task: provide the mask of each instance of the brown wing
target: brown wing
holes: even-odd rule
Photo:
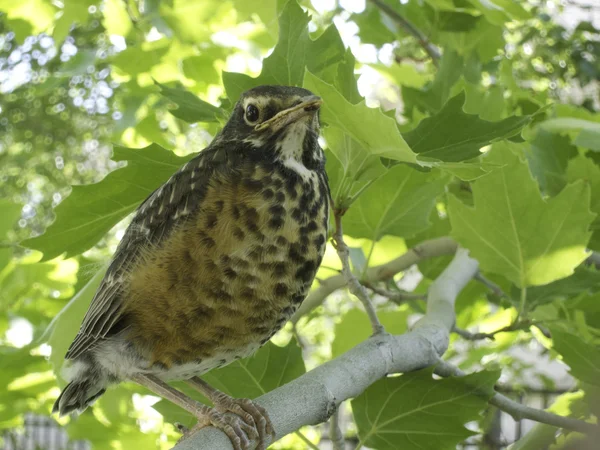
[[[139,207],[116,251],[105,275],[88,309],[78,333],[66,354],[66,359],[74,359],[106,337],[121,316],[121,310],[130,270],[144,250],[152,246],[159,246],[168,236],[175,226],[186,221],[199,206],[203,199],[211,177],[215,171],[222,167],[228,153],[225,148],[217,148],[211,146],[187,163],[164,184],[150,195]]]

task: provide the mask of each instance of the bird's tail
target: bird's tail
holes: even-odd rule
[[[89,406],[106,391],[107,384],[105,379],[87,363],[77,361],[66,372],[66,378],[71,380],[63,390],[54,404],[52,412],[63,416],[75,412],[81,412]]]

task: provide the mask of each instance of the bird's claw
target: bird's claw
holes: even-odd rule
[[[246,398],[238,399],[232,398],[228,396],[224,396],[216,401],[216,409],[223,412],[230,412],[235,414],[241,418],[252,430],[252,434],[248,433],[248,436],[252,439],[258,438],[258,443],[257,450],[265,449],[267,445],[267,436],[274,438],[275,434],[272,423],[266,410],[261,406],[256,404],[251,400]]]
[[[190,429],[179,423],[175,423],[176,428],[184,434],[180,440],[185,440],[203,428],[213,426],[223,431],[229,438],[235,450],[250,450],[250,440],[258,440],[257,450],[264,450],[266,446],[266,436],[274,437],[275,433],[270,419],[266,410],[248,399],[235,399],[224,396],[215,408],[211,408],[208,413],[204,412],[198,416],[198,423]]]

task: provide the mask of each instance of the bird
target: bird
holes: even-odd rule
[[[82,411],[104,393],[109,386],[131,380],[192,413],[198,420],[197,425],[184,433],[184,438],[209,425],[225,431],[235,450],[246,450],[253,438],[261,449],[276,434],[266,410],[249,399],[235,399],[209,385],[198,376],[252,354],[280,330],[307,295],[325,251],[331,198],[323,151],[319,144],[321,98],[301,87],[265,85],[245,91],[234,106],[226,124],[209,145],[194,156],[139,205],[85,314],[80,328],[66,354],[63,375],[68,383],[54,403],[53,412],[61,416]],[[207,397],[215,406],[206,406],[170,386],[167,381],[183,380]]]

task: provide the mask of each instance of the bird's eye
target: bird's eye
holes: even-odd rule
[[[249,123],[253,123],[257,121],[258,121],[260,115],[259,110],[254,104],[248,104],[246,108],[246,119]]]

